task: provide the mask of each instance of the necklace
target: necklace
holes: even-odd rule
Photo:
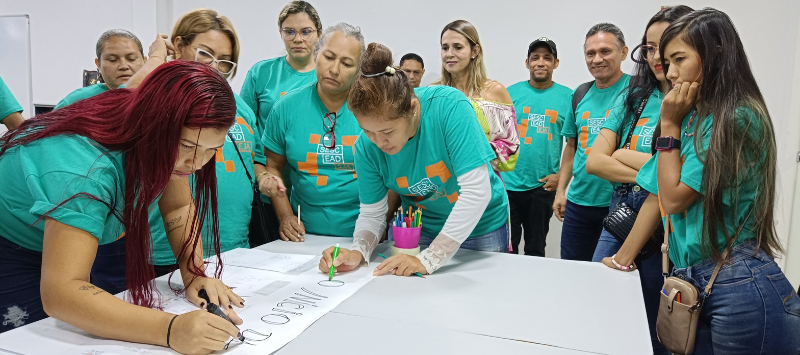
[[[687,125],[684,130],[684,136],[687,137],[691,137],[694,135],[694,131],[690,133],[689,131],[697,115],[697,111],[694,111],[687,124]]]

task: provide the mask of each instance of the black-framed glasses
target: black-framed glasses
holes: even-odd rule
[[[237,64],[234,62],[226,60],[219,60],[210,53],[200,48],[196,48],[195,61],[203,63],[208,65],[215,69],[228,78],[235,68]]]
[[[334,112],[326,113],[323,119],[323,126],[326,132],[322,138],[322,145],[326,148],[331,150],[335,149],[336,139],[335,132],[336,118],[337,114]]]
[[[301,37],[304,40],[309,38],[312,34],[317,32],[315,29],[308,27],[302,29],[298,31],[292,28],[285,28],[281,29],[282,37],[286,40],[294,40],[299,33]]]

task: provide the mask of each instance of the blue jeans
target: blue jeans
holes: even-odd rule
[[[483,235],[468,238],[461,244],[460,249],[465,249],[481,251],[508,253],[509,233],[509,225],[507,221],[499,228],[493,231]],[[433,238],[422,235],[419,244],[422,249],[429,246],[433,242]]]
[[[640,274],[640,280],[653,350],[655,355],[670,354],[658,339],[656,331],[656,323],[660,299],[659,293],[663,285],[664,279],[662,273],[662,253],[658,252],[644,260],[634,259]],[[624,202],[638,213],[641,207],[649,195],[648,191],[635,186],[615,188],[612,195],[612,200],[609,212],[613,211],[619,203]],[[616,254],[622,244],[617,241],[610,233],[603,229],[592,259],[593,262],[600,262],[604,258]],[[660,223],[659,228],[663,228]]]
[[[41,299],[40,288],[42,260],[42,253],[24,248],[0,236],[0,314],[0,333],[49,317],[44,311]]]
[[[723,265],[714,283],[711,294],[705,300],[699,320],[694,354],[757,355],[793,355],[800,354],[800,299],[795,291],[773,259],[759,249],[754,255],[755,244],[753,241],[747,241],[733,248],[730,264]],[[673,269],[673,275],[691,282],[701,292],[701,297],[705,297],[704,290],[715,267],[715,263],[712,259],[684,269]]]
[[[602,224],[603,220],[608,214],[609,207],[596,207],[584,206],[573,203],[568,200],[566,204],[562,229],[561,244],[561,259],[568,260],[591,261],[598,242],[599,237],[603,228]]]

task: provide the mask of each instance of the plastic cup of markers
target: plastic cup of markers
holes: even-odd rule
[[[392,230],[394,242],[394,245],[392,249],[392,254],[395,255],[400,253],[404,254],[415,255],[419,253],[419,242],[421,235],[421,227],[411,228],[405,228],[394,226],[392,226]]]

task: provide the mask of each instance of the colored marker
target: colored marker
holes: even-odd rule
[[[415,272],[414,275],[419,276],[417,277],[425,278],[425,276],[418,272]],[[389,258],[384,255],[380,253],[378,253],[379,256],[385,259],[387,259]]]
[[[339,243],[337,243],[334,249],[332,257],[332,263],[329,272],[329,281],[331,281],[334,274],[334,267],[333,262],[336,258],[338,256],[339,250]]]

